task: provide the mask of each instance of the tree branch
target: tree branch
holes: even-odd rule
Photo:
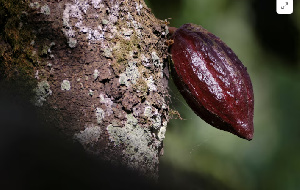
[[[54,124],[61,131],[70,138],[80,142],[87,151],[115,164],[123,164],[155,180],[158,176],[159,157],[162,153],[163,141],[168,120],[168,104],[167,100],[168,70],[166,62],[167,54],[167,47],[165,43],[168,32],[167,26],[163,21],[156,19],[150,10],[142,0],[52,0],[48,1],[37,0],[28,2],[29,9],[20,16],[19,24],[31,34],[28,46],[31,65],[37,84],[34,88],[34,96],[32,100],[46,118],[48,123]],[[0,38],[1,43],[12,44]],[[25,15],[26,19],[21,20]],[[25,37],[20,34],[20,38]]]

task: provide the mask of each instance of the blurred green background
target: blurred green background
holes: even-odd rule
[[[290,15],[276,15],[276,0],[253,0],[249,1],[227,0],[147,0],[147,4],[158,18],[163,19],[171,18],[170,26],[180,27],[183,23],[192,23],[201,25],[222,39],[227,45],[233,49],[243,63],[248,69],[253,84],[255,100],[254,126],[255,128],[254,139],[249,142],[226,132],[215,129],[207,124],[193,113],[170,80],[170,92],[172,96],[171,108],[178,110],[184,120],[171,120],[168,126],[164,146],[164,155],[161,159],[161,179],[176,184],[186,185],[187,189],[242,189],[249,190],[264,189],[281,190],[300,189],[300,58],[299,54],[300,8],[300,3],[294,0],[294,13]]]

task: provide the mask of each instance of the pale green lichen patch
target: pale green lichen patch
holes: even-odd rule
[[[82,13],[78,5],[74,4],[74,5],[67,3],[64,10],[63,15],[63,26],[62,30],[68,40],[68,44],[70,48],[75,48],[77,44],[76,36],[76,32],[74,29],[75,26],[70,24],[70,18],[77,18],[78,20],[77,24],[78,23],[80,23],[80,21],[82,18]]]
[[[126,126],[136,126],[138,124],[138,120],[132,115],[134,114],[127,114],[127,121]]]
[[[37,2],[32,2],[34,3],[30,3],[29,6],[34,9],[38,9],[40,6],[41,5]]]
[[[126,69],[125,73],[120,74],[119,80],[120,84],[124,84],[128,87],[132,85],[130,84],[136,84],[140,76],[140,73],[137,66],[136,67],[136,62],[130,61],[128,63],[128,67],[126,67]]]
[[[99,75],[99,71],[96,69],[95,68],[93,75],[94,79],[96,80],[97,79]]]
[[[161,125],[161,118],[160,114],[156,114],[155,116],[154,114],[150,120],[152,121],[152,125],[154,129],[158,129]]]
[[[130,36],[133,34],[133,30],[132,29],[122,28],[122,33],[125,38],[126,39],[130,40]]]
[[[94,91],[90,89],[88,94],[89,96],[93,96],[94,92]]]
[[[149,90],[147,84],[147,80],[146,82],[145,78],[139,78],[137,82],[133,87],[133,88],[136,92],[140,92],[140,95],[145,96],[147,96],[147,92],[149,92]]]
[[[143,5],[138,3],[137,1],[136,4],[136,9],[138,14],[140,14],[141,10],[143,7]]]
[[[50,15],[50,9],[48,5],[45,5],[41,7],[41,13],[46,15]]]
[[[98,107],[96,109],[96,113],[97,123],[100,124],[101,124],[105,116],[105,113],[103,109]]]
[[[162,123],[161,115],[156,108],[151,106],[151,105],[147,100],[145,103],[146,105],[144,109],[144,113],[143,113],[145,117],[149,118],[149,119],[151,122],[153,128],[157,130],[158,129],[161,127]]]
[[[159,130],[159,131],[157,135],[159,140],[162,141],[164,140],[166,131],[166,126],[162,126]]]
[[[162,65],[160,62],[160,60],[156,53],[157,52],[152,52],[151,54],[152,58],[151,56],[154,65],[157,66],[157,67]]]
[[[35,45],[35,40],[31,40],[30,44],[31,46]]]
[[[103,3],[102,5],[102,0],[91,0],[92,4],[95,9],[98,9],[104,7]]]
[[[153,65],[157,68],[159,68],[159,70],[158,74],[159,78],[163,78],[163,63],[160,59],[156,53],[157,52],[153,52],[151,53],[152,61]]]
[[[150,106],[146,106],[144,109],[144,116],[149,117],[153,116],[152,115],[152,107]]]
[[[119,83],[122,85],[126,85],[127,81],[127,77],[125,73],[121,73],[119,76]]]
[[[82,145],[94,144],[95,143],[98,141],[102,132],[100,127],[98,126],[91,125],[91,126],[86,127],[85,130],[79,132],[74,135],[74,139],[78,140]]]
[[[69,91],[71,87],[70,82],[67,80],[63,80],[63,82],[61,84],[61,90],[64,90]]]
[[[69,47],[71,48],[75,48],[77,43],[77,40],[74,38],[69,38],[68,43]]]
[[[52,95],[52,91],[51,91],[49,83],[45,80],[44,80],[40,82],[39,82],[37,86],[34,90],[35,94],[34,104],[37,106],[42,106],[44,102],[45,102],[47,97],[50,95]]]
[[[105,97],[105,96],[104,94],[100,94],[99,96],[100,100],[100,103],[105,105],[106,107],[106,113],[109,117],[112,113],[113,114],[112,108],[113,102],[110,98]]]
[[[119,127],[120,126],[116,127],[113,126],[115,125],[111,124],[107,126],[107,129],[109,136],[110,141],[114,142],[114,145],[117,146],[121,145],[121,142],[122,144],[126,136],[126,132],[125,128]]]
[[[145,80],[150,91],[156,91],[157,89],[156,88],[155,81],[154,81],[152,76],[150,76],[150,77],[145,79]]]
[[[143,128],[138,125],[138,120],[131,114],[127,114],[127,121],[124,127],[115,127],[111,124],[107,126],[107,129],[109,136],[110,141],[114,142],[114,146],[118,146],[122,144],[127,148],[123,152],[128,161],[127,165],[137,170],[142,163],[147,163],[152,164],[153,162],[152,158],[156,157],[156,150],[148,143],[152,141],[151,133],[148,128]]]
[[[102,19],[102,24],[104,25],[106,25],[110,22],[108,20],[104,19]]]
[[[166,28],[165,35],[168,35],[169,34],[169,30],[167,25],[165,26]]]
[[[111,49],[107,47],[108,48],[105,48],[103,49],[103,53],[106,58],[111,58],[112,56],[112,50]]]

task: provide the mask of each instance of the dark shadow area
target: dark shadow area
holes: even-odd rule
[[[163,20],[166,19],[171,18],[176,20],[180,15],[179,14],[180,7],[182,6],[182,0],[149,0],[148,2],[149,6],[156,17]]]
[[[71,140],[68,140],[56,130],[53,126],[48,126],[47,122],[40,119],[39,113],[35,106],[31,104],[27,96],[22,95],[23,93],[19,89],[17,85],[10,83],[1,83],[0,88],[0,178],[1,189],[93,189],[125,189],[129,188],[134,189],[156,189],[154,184],[143,178],[136,173],[121,167],[114,166],[110,163],[102,160],[86,153],[80,144]]]
[[[160,169],[160,180],[157,184],[142,177],[132,171],[120,166],[116,166],[111,163],[94,156],[87,153],[80,144],[72,140],[68,139],[43,119],[37,107],[33,106],[30,100],[30,93],[24,93],[24,88],[18,88],[18,83],[0,83],[0,178],[1,188],[13,190],[26,189],[110,189],[205,189],[213,190],[220,189],[228,189],[221,183],[208,176],[203,176],[193,173],[182,172],[166,165],[162,165]]]
[[[182,171],[173,167],[169,164],[164,164],[164,163],[160,165],[160,179],[159,181],[169,188],[172,189],[186,189],[191,190],[195,189],[208,190],[227,190],[231,189],[226,186],[226,185],[215,179],[211,176],[207,176],[195,173],[194,172]]]
[[[282,59],[287,60],[285,63],[291,66],[296,66],[297,62],[297,56],[298,52],[297,48],[299,44],[299,31],[296,27],[292,19],[292,15],[280,15],[276,13],[276,1],[270,0],[260,1],[262,0],[252,0],[252,13],[254,21],[253,26],[257,37],[262,46],[268,50],[273,54],[279,55]],[[296,7],[297,1],[294,1],[294,7]]]

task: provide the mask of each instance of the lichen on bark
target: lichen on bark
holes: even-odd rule
[[[144,2],[136,0],[59,0],[32,0],[27,1],[29,9],[24,13],[29,21],[25,24],[26,29],[32,36],[28,41],[29,50],[27,54],[31,56],[30,61],[36,60],[36,65],[31,67],[32,73],[30,74],[37,84],[46,84],[35,87],[45,91],[41,100],[36,98],[40,103],[41,113],[47,116],[49,122],[54,124],[61,131],[70,138],[80,142],[87,151],[111,162],[122,164],[154,179],[158,178],[158,169],[159,157],[162,151],[165,131],[168,120],[168,105],[167,96],[168,70],[164,62],[167,57],[167,47],[165,43],[167,32],[167,27],[164,21],[156,19]],[[51,93],[47,93],[46,89],[51,89]]]

